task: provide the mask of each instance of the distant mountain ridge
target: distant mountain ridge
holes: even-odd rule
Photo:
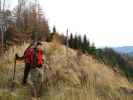
[[[113,50],[119,53],[124,54],[132,54],[133,56],[133,46],[125,46],[121,47],[114,47]]]

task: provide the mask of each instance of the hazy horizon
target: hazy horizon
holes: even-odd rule
[[[45,15],[48,20],[50,26],[50,30],[55,25],[57,30],[60,33],[66,33],[66,29],[68,28],[70,33],[77,34],[75,33],[83,35],[87,33],[87,37],[91,40],[89,41],[94,42],[97,47],[106,47],[104,46],[112,47],[131,46],[133,45],[133,38],[132,40],[133,34],[133,5],[132,7],[133,1],[131,0],[53,0],[39,0],[39,2],[43,8],[45,13]],[[17,0],[10,0],[10,5],[15,5],[17,4]]]

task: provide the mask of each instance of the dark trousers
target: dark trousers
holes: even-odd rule
[[[25,64],[24,75],[23,80],[23,84],[26,84],[27,82],[28,77],[30,70],[31,66],[32,65],[27,63]]]

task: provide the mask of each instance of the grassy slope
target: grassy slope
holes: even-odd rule
[[[48,64],[51,68],[51,70],[47,68],[46,74],[48,78],[48,84],[47,88],[44,88],[43,97],[40,99],[45,100],[45,99],[50,100],[133,100],[133,99],[132,95],[128,94],[126,95],[123,91],[119,91],[121,87],[132,88],[132,84],[128,82],[126,78],[122,76],[118,73],[116,73],[109,67],[105,65],[100,63],[96,60],[90,55],[83,55],[71,49],[68,49],[68,55],[66,52],[66,48],[63,46],[59,44],[48,43],[44,43],[44,48],[45,46],[48,55],[47,58]],[[14,92],[10,92],[9,89],[10,84],[12,76],[13,66],[13,57],[16,52],[18,52],[21,56],[26,46],[27,48],[27,44],[22,45],[24,46],[18,47],[14,47],[9,50],[5,55],[4,57],[0,58],[0,100],[29,100],[30,96],[30,88],[29,86],[25,87],[21,86],[21,80],[23,76],[23,74],[24,64],[21,62],[17,62],[17,64],[16,87]]]

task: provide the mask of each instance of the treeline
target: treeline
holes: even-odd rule
[[[52,32],[50,33],[48,39],[47,37],[47,42],[51,42],[55,36],[59,38],[57,39],[61,41],[59,42],[64,45],[66,45],[71,48],[73,49],[77,49],[83,52],[84,53],[88,53],[92,54],[96,52],[96,48],[94,43],[90,43],[89,39],[87,38],[86,34],[83,36],[75,34],[74,36],[72,33],[68,36],[68,37],[62,34],[60,34],[56,31],[56,27],[54,25]]]
[[[82,51],[84,53],[88,53],[92,54],[96,52],[96,48],[93,42],[92,45],[86,35],[83,36],[83,39],[81,35],[73,35],[71,32],[69,39],[68,38],[69,47],[74,49],[78,49]]]

